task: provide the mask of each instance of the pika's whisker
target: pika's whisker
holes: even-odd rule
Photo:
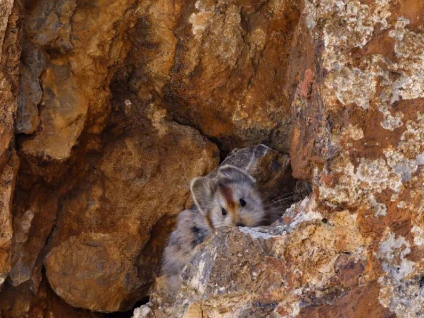
[[[285,200],[281,200],[273,202],[272,202],[264,206],[266,208],[271,207],[275,205],[280,205],[282,203],[286,203],[294,201],[290,199],[283,199]]]
[[[276,199],[283,197],[284,197],[296,194],[296,192],[286,192],[286,193],[280,196],[275,198]]]
[[[269,201],[267,205],[270,205],[275,204],[281,202],[292,200],[292,199],[293,198],[289,197],[287,198],[276,200],[270,202]]]
[[[295,195],[294,191],[293,193],[286,193],[286,194],[275,198],[271,200],[271,202],[273,201],[277,201],[281,199],[283,199],[290,198],[295,196]]]

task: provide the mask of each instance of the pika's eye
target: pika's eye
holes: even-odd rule
[[[222,215],[225,216],[227,215],[227,213],[226,209],[222,208]]]
[[[246,201],[244,199],[240,199],[239,201],[241,206],[244,207],[246,205]]]

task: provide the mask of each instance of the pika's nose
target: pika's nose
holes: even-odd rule
[[[237,225],[236,226],[240,227],[244,227],[244,224],[240,222],[239,222],[235,224]]]

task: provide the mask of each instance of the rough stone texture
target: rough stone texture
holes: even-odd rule
[[[15,182],[19,161],[16,155],[13,147],[14,137],[13,132],[14,116],[16,109],[17,81],[18,83],[18,67],[20,50],[19,41],[20,37],[19,26],[19,19],[20,7],[12,1],[3,1],[0,4],[0,290],[4,282],[11,267],[10,260],[10,250],[13,232],[12,225],[12,201]]]
[[[226,230],[212,237],[204,244],[182,274],[186,282],[174,303],[170,306],[160,293],[154,295],[154,301],[159,301],[159,308],[143,306],[134,317],[272,317],[297,316],[304,317],[303,308],[325,302],[325,290],[331,289],[331,299],[336,299],[352,289],[359,288],[360,278],[365,270],[367,256],[366,251],[372,240],[363,237],[355,221],[355,216],[346,211],[339,212],[331,222],[325,221],[320,213],[315,211],[317,205],[313,199],[307,199],[287,212],[285,223],[263,228]],[[379,309],[375,308],[375,313],[389,313],[380,305]],[[161,290],[163,282],[159,281],[157,290]]]
[[[14,36],[13,32],[17,32],[16,28],[16,24],[18,17],[16,12],[12,13],[13,7],[13,1],[6,1],[1,3],[0,18],[0,65],[1,95],[0,100],[2,105],[1,109],[0,144],[0,163],[2,167],[9,158],[8,152],[10,148],[13,137],[13,117],[16,107],[16,97],[14,93],[17,87],[16,78],[17,72],[16,63],[19,58],[19,54],[17,57],[13,55],[16,49],[16,36]]]
[[[13,233],[11,212],[12,208],[12,201],[16,175],[18,166],[18,158],[13,153],[11,160],[4,165],[1,172],[0,181],[0,204],[1,202],[0,211],[0,288],[4,282],[11,268],[10,255],[11,251],[10,250],[12,243],[12,237]]]
[[[367,288],[361,285],[366,281],[367,250],[372,243],[371,239],[363,236],[356,222],[356,216],[346,211],[339,211],[330,222],[318,212],[315,200],[307,198],[287,211],[283,221],[270,227],[225,230],[212,237],[199,247],[197,254],[182,274],[185,283],[175,302],[169,303],[167,298],[165,280],[158,279],[152,302],[135,310],[134,318],[155,317],[311,317],[337,317],[341,314],[345,317],[363,317],[368,314],[372,317],[397,317],[383,306],[369,301],[378,299],[378,285],[376,281],[371,282]]]
[[[37,130],[40,121],[38,113],[38,109],[37,105],[41,102],[42,96],[42,90],[39,81],[40,76],[44,69],[45,65],[45,57],[43,53],[28,42],[24,42],[24,46],[20,68],[20,78],[18,98],[18,109],[15,127],[15,131],[18,133],[31,134]]]
[[[177,119],[195,125],[205,134],[218,139],[224,148],[262,142],[266,142],[277,149],[287,150],[289,146],[290,117],[288,96],[283,93],[290,45],[299,11],[298,2],[284,0],[256,1],[198,0],[185,5],[180,22],[177,26],[178,49],[175,53],[176,62],[171,70],[171,80],[165,88],[172,112]]]
[[[56,194],[52,191],[42,186],[36,185],[28,196],[17,192],[15,197],[20,199],[15,201],[13,219],[13,229],[14,233],[13,238],[11,263],[12,261],[12,269],[9,274],[9,279],[12,285],[17,286],[31,279],[33,284],[37,286],[42,274],[33,272],[41,270],[35,265],[39,260],[39,256],[44,246],[54,224],[58,207],[58,199]]]
[[[143,317],[153,310],[158,317],[247,317],[397,317],[414,318],[423,316],[424,224],[423,212],[424,102],[424,2],[413,0],[163,0],[92,0],[0,0],[0,254],[0,308],[2,317],[107,317],[71,306],[107,312],[129,309],[149,292],[152,302],[136,312]],[[187,280],[175,304],[169,303],[161,277],[152,291],[147,292],[159,269],[161,252],[174,223],[174,215],[191,204],[187,185],[192,177],[211,172],[230,153],[226,162],[243,157],[243,167],[263,167],[252,171],[262,188],[268,209],[281,212],[293,198],[294,180],[287,175],[289,163],[297,189],[311,181],[313,192],[306,200],[291,207],[281,220],[270,228],[231,230],[209,239],[183,274]],[[230,152],[234,149],[263,143],[291,157],[269,150],[262,156],[263,146]]]
[[[143,276],[151,277],[145,272],[137,273],[136,263],[138,254],[148,240],[153,225],[166,215],[174,215],[183,209],[189,196],[189,181],[196,176],[209,172],[217,163],[217,152],[215,146],[207,141],[192,129],[168,122],[161,117],[161,110],[151,108],[151,127],[144,132],[139,130],[112,141],[104,149],[102,158],[95,164],[82,182],[84,185],[63,201],[56,226],[50,242],[53,248],[45,259],[46,273],[53,290],[72,305],[98,311],[111,312],[130,308],[144,293],[151,282]],[[150,255],[154,259],[158,255]]]
[[[127,306],[129,301],[131,307],[134,300],[127,295],[132,294],[140,287],[136,267],[132,264],[132,260],[124,254],[127,250],[119,246],[127,243],[120,237],[116,238],[111,235],[96,233],[84,234],[73,236],[52,250],[45,261],[48,279],[55,292],[73,306],[78,307],[83,307],[98,311],[116,311]]]
[[[133,51],[141,65],[135,65],[132,73],[128,76],[130,87],[142,100],[148,100],[157,94],[165,100],[170,113],[178,122],[196,127],[204,134],[216,140],[223,150],[229,151],[236,147],[243,147],[265,142],[277,150],[288,150],[290,143],[290,117],[288,96],[283,92],[290,53],[290,44],[299,14],[298,1],[275,0],[263,1],[193,0],[189,1],[165,1],[142,5],[147,7],[145,13],[137,22],[135,30],[144,37],[137,39]]]
[[[20,106],[18,115],[17,132],[34,135],[22,138],[22,152],[36,156],[57,160],[63,160],[69,157],[71,151],[83,129],[88,125],[93,132],[99,132],[104,126],[110,107],[108,100],[110,96],[108,85],[112,74],[107,70],[122,60],[128,47],[121,33],[130,25],[134,10],[129,10],[135,1],[97,1],[77,6],[75,0],[47,1],[26,2],[25,29],[25,39],[28,43],[24,48],[24,56],[29,57],[23,60],[23,71],[21,78]],[[40,61],[34,64],[34,57]]]
[[[355,0],[325,1],[304,0],[302,4],[302,14],[294,37],[291,56],[293,64],[287,76],[298,81],[292,103],[293,132],[290,151],[294,176],[312,180],[313,192],[310,197],[289,208],[279,223],[267,228],[232,230],[217,234],[198,247],[197,254],[182,274],[185,282],[175,302],[170,302],[162,278],[157,280],[150,303],[135,310],[134,317],[384,317],[418,318],[424,315],[423,269],[424,263],[423,240],[423,155],[424,93],[420,77],[423,70],[424,53],[423,5],[413,1],[359,1]]]
[[[52,317],[75,318],[103,318],[104,314],[90,312],[85,310],[74,308],[69,305],[54,293],[51,289],[46,280],[42,280],[37,292],[35,293],[31,291],[23,284],[16,288],[11,288],[11,286],[6,283],[0,299],[0,307],[2,311],[2,317],[7,317],[20,318],[24,317],[39,318]],[[9,301],[13,298],[13,302]]]

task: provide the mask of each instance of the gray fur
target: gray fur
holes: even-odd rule
[[[254,185],[256,181],[253,177],[243,170],[231,165],[223,165],[218,171],[218,177],[221,178],[239,182],[243,182],[250,183]]]
[[[255,227],[261,224],[265,218],[265,213],[260,196],[255,186],[255,179],[245,172],[233,166],[225,165],[219,169],[215,178],[201,177],[193,179],[190,186],[195,205],[191,210],[184,210],[178,216],[176,228],[171,235],[164,253],[162,272],[168,276],[171,290],[178,290],[181,282],[179,277],[186,264],[191,260],[197,245],[204,241],[209,234],[222,227],[243,226]],[[226,215],[222,215],[225,208]]]
[[[177,219],[177,228],[172,232],[163,256],[162,272],[168,276],[168,281],[171,290],[179,290],[180,280],[179,276],[185,266],[190,260],[192,256],[194,248],[204,240],[207,235],[211,234],[211,230],[205,221],[205,217],[194,207],[193,209],[180,212]],[[199,240],[195,233],[194,228],[201,229],[205,234],[203,240]]]
[[[194,202],[199,211],[206,216],[208,207],[211,205],[213,196],[217,189],[217,185],[215,181],[207,177],[199,177],[193,179],[190,184],[190,188]]]

